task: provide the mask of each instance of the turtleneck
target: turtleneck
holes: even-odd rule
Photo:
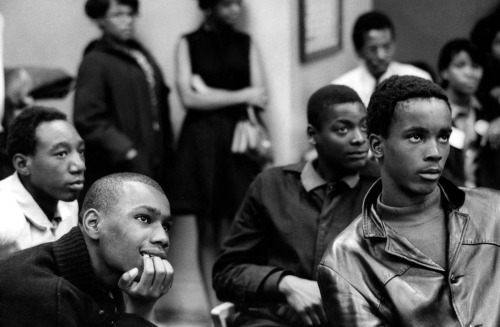
[[[393,207],[382,204],[380,196],[377,200],[377,204],[376,209],[383,222],[394,230],[399,234],[404,237],[420,251],[442,267],[446,269],[447,265],[446,255],[447,251],[447,244],[446,213],[441,204],[441,190],[437,187],[432,194],[422,202],[408,206],[402,207]]]

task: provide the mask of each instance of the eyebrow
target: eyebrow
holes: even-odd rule
[[[428,129],[423,127],[417,126],[412,126],[405,130],[404,129],[404,133],[412,133],[410,132],[417,133],[428,133],[429,131]],[[446,132],[451,133],[452,131],[451,127],[445,127],[447,128],[442,128],[438,131],[442,132]]]
[[[63,141],[64,142],[60,142],[53,145],[50,149],[52,151],[58,148],[59,147],[71,147],[71,144],[69,142]],[[77,147],[79,147],[86,144],[85,143],[82,139],[78,141]]]

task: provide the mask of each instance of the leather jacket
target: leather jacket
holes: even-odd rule
[[[448,269],[444,269],[413,246],[410,242],[383,223],[375,211],[376,201],[383,187],[380,180],[375,183],[365,197],[362,214],[328,247],[318,268],[318,280],[325,310],[332,326],[471,326],[494,327],[500,326],[500,192],[483,188],[471,189],[460,189],[442,177],[438,183],[442,193],[442,202],[447,213],[448,243]]]

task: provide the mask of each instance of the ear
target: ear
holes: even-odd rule
[[[93,209],[88,209],[84,214],[83,212],[82,222],[82,226],[84,233],[88,235],[91,239],[98,240],[100,236],[101,219],[102,219],[101,215],[97,210]]]
[[[376,159],[381,159],[383,156],[384,149],[384,145],[383,138],[380,136],[375,134],[371,134],[369,137],[369,141],[370,149],[373,155]]]
[[[315,127],[310,124],[308,124],[307,129],[308,140],[311,145],[315,146],[317,142],[317,135],[318,133]]]
[[[31,159],[29,156],[22,154],[18,153],[14,155],[12,159],[12,163],[15,169],[20,175],[25,176],[29,176],[30,174],[30,165]]]

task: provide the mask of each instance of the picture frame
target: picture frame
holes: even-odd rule
[[[300,62],[305,63],[333,54],[342,48],[342,0],[299,0],[299,30]]]

